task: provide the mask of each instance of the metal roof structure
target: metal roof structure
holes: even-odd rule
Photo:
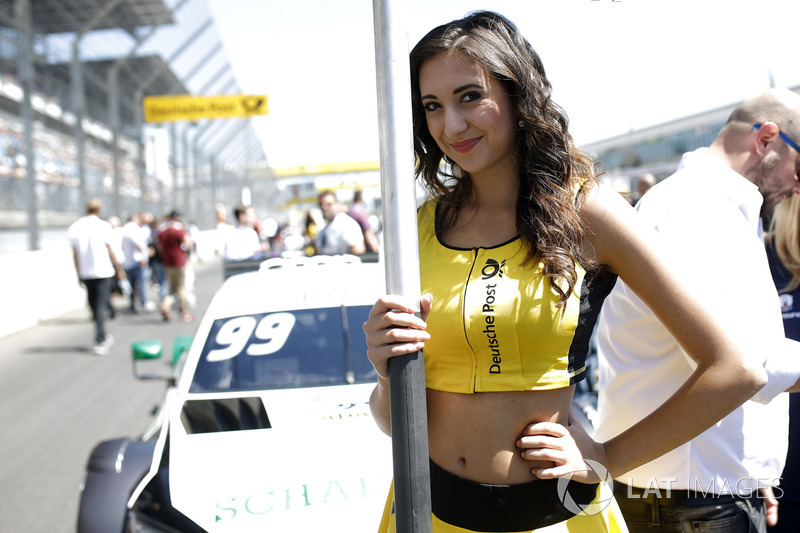
[[[81,0],[31,0],[31,11],[34,33],[39,34],[47,34],[79,32],[93,23],[92,30],[122,28],[132,34],[136,27],[169,24],[173,22],[171,10],[167,8],[162,0]],[[9,14],[14,12],[15,0],[0,0],[0,11]],[[104,16],[98,19],[97,15],[111,3],[115,4]]]
[[[136,104],[135,93],[140,84],[154,72],[161,72],[147,87],[142,88],[142,96],[177,94],[188,94],[189,91],[161,55],[148,55],[129,58],[119,70],[118,79],[118,86],[122,96],[121,101]],[[93,104],[88,111],[96,119],[106,121],[109,96],[104,86],[93,83],[86,84],[87,100]],[[114,59],[113,60],[84,61],[82,65],[87,75],[96,80],[105,82],[111,69],[115,63]],[[58,82],[66,85],[70,84],[70,64],[61,63],[44,67]],[[122,124],[131,124],[137,121],[135,112],[130,105],[122,105],[120,111]]]
[[[39,212],[79,212],[88,197],[98,196],[117,214],[142,210],[162,213],[168,204],[198,217],[213,216],[215,202],[237,203],[254,186],[254,169],[266,166],[266,152],[252,124],[252,117],[195,121],[181,120],[155,125],[142,123],[143,97],[165,95],[201,95],[240,91],[206,0],[0,0],[0,124],[14,131],[10,141],[24,153],[24,190],[8,189],[18,183],[0,179],[0,196],[14,193],[19,197],[14,209],[24,198],[29,224],[29,249],[39,248]],[[45,185],[55,191],[55,182],[61,190],[43,195],[36,192]],[[251,194],[260,198],[271,197],[267,190]],[[54,180],[46,173],[56,168],[59,179]],[[55,197],[69,199],[60,203]]]

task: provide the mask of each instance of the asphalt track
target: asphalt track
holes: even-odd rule
[[[109,354],[97,357],[92,350],[93,328],[88,307],[77,310],[29,329],[3,337],[0,341],[0,527],[0,533],[74,533],[76,525],[80,482],[89,453],[98,441],[141,434],[153,420],[152,414],[164,391],[164,383],[136,381],[132,373],[130,346],[134,340],[161,339],[170,354],[172,341],[176,336],[194,333],[197,323],[186,324],[174,319],[166,324],[157,312],[127,314],[127,300],[115,299],[117,318],[108,322],[108,330],[117,339]],[[195,266],[196,314],[198,320],[223,281],[221,259],[211,259]],[[168,372],[167,361],[155,363],[148,370]],[[1,305],[14,306],[14,302],[4,301]],[[46,300],[47,295],[32,295]]]

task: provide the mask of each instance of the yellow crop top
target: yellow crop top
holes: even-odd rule
[[[556,306],[560,296],[551,289],[550,280],[542,275],[542,263],[521,267],[526,252],[519,237],[498,246],[489,248],[460,249],[443,245],[436,236],[436,213],[438,201],[425,202],[418,212],[420,267],[422,293],[430,292],[433,296],[432,308],[427,320],[430,337],[425,346],[426,384],[428,388],[459,393],[553,389],[569,386],[585,377],[585,362],[591,335],[600,307],[616,281],[614,274],[589,275],[579,266],[577,284],[564,309]]]

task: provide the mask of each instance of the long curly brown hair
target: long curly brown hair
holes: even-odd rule
[[[577,283],[576,262],[587,268],[595,268],[594,263],[580,253],[585,232],[578,212],[586,192],[596,180],[595,163],[577,148],[568,131],[568,120],[563,110],[551,100],[551,87],[538,54],[510,21],[495,12],[481,11],[435,28],[419,41],[410,53],[413,117],[414,147],[417,158],[416,175],[433,195],[438,196],[442,211],[440,233],[453,226],[459,209],[472,192],[473,185],[469,174],[447,159],[429,132],[420,93],[419,70],[425,61],[443,52],[458,52],[484,66],[504,87],[516,107],[519,124],[516,153],[520,176],[520,185],[516,207],[516,227],[528,248],[523,264],[538,260],[544,264],[544,275],[550,278],[552,287],[560,296],[560,304],[564,304]]]

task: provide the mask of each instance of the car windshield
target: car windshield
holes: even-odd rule
[[[189,391],[199,393],[292,388],[342,384],[374,382],[376,375],[366,356],[366,347],[362,325],[367,318],[371,306],[351,306],[308,309],[221,318],[214,321],[204,346]]]

